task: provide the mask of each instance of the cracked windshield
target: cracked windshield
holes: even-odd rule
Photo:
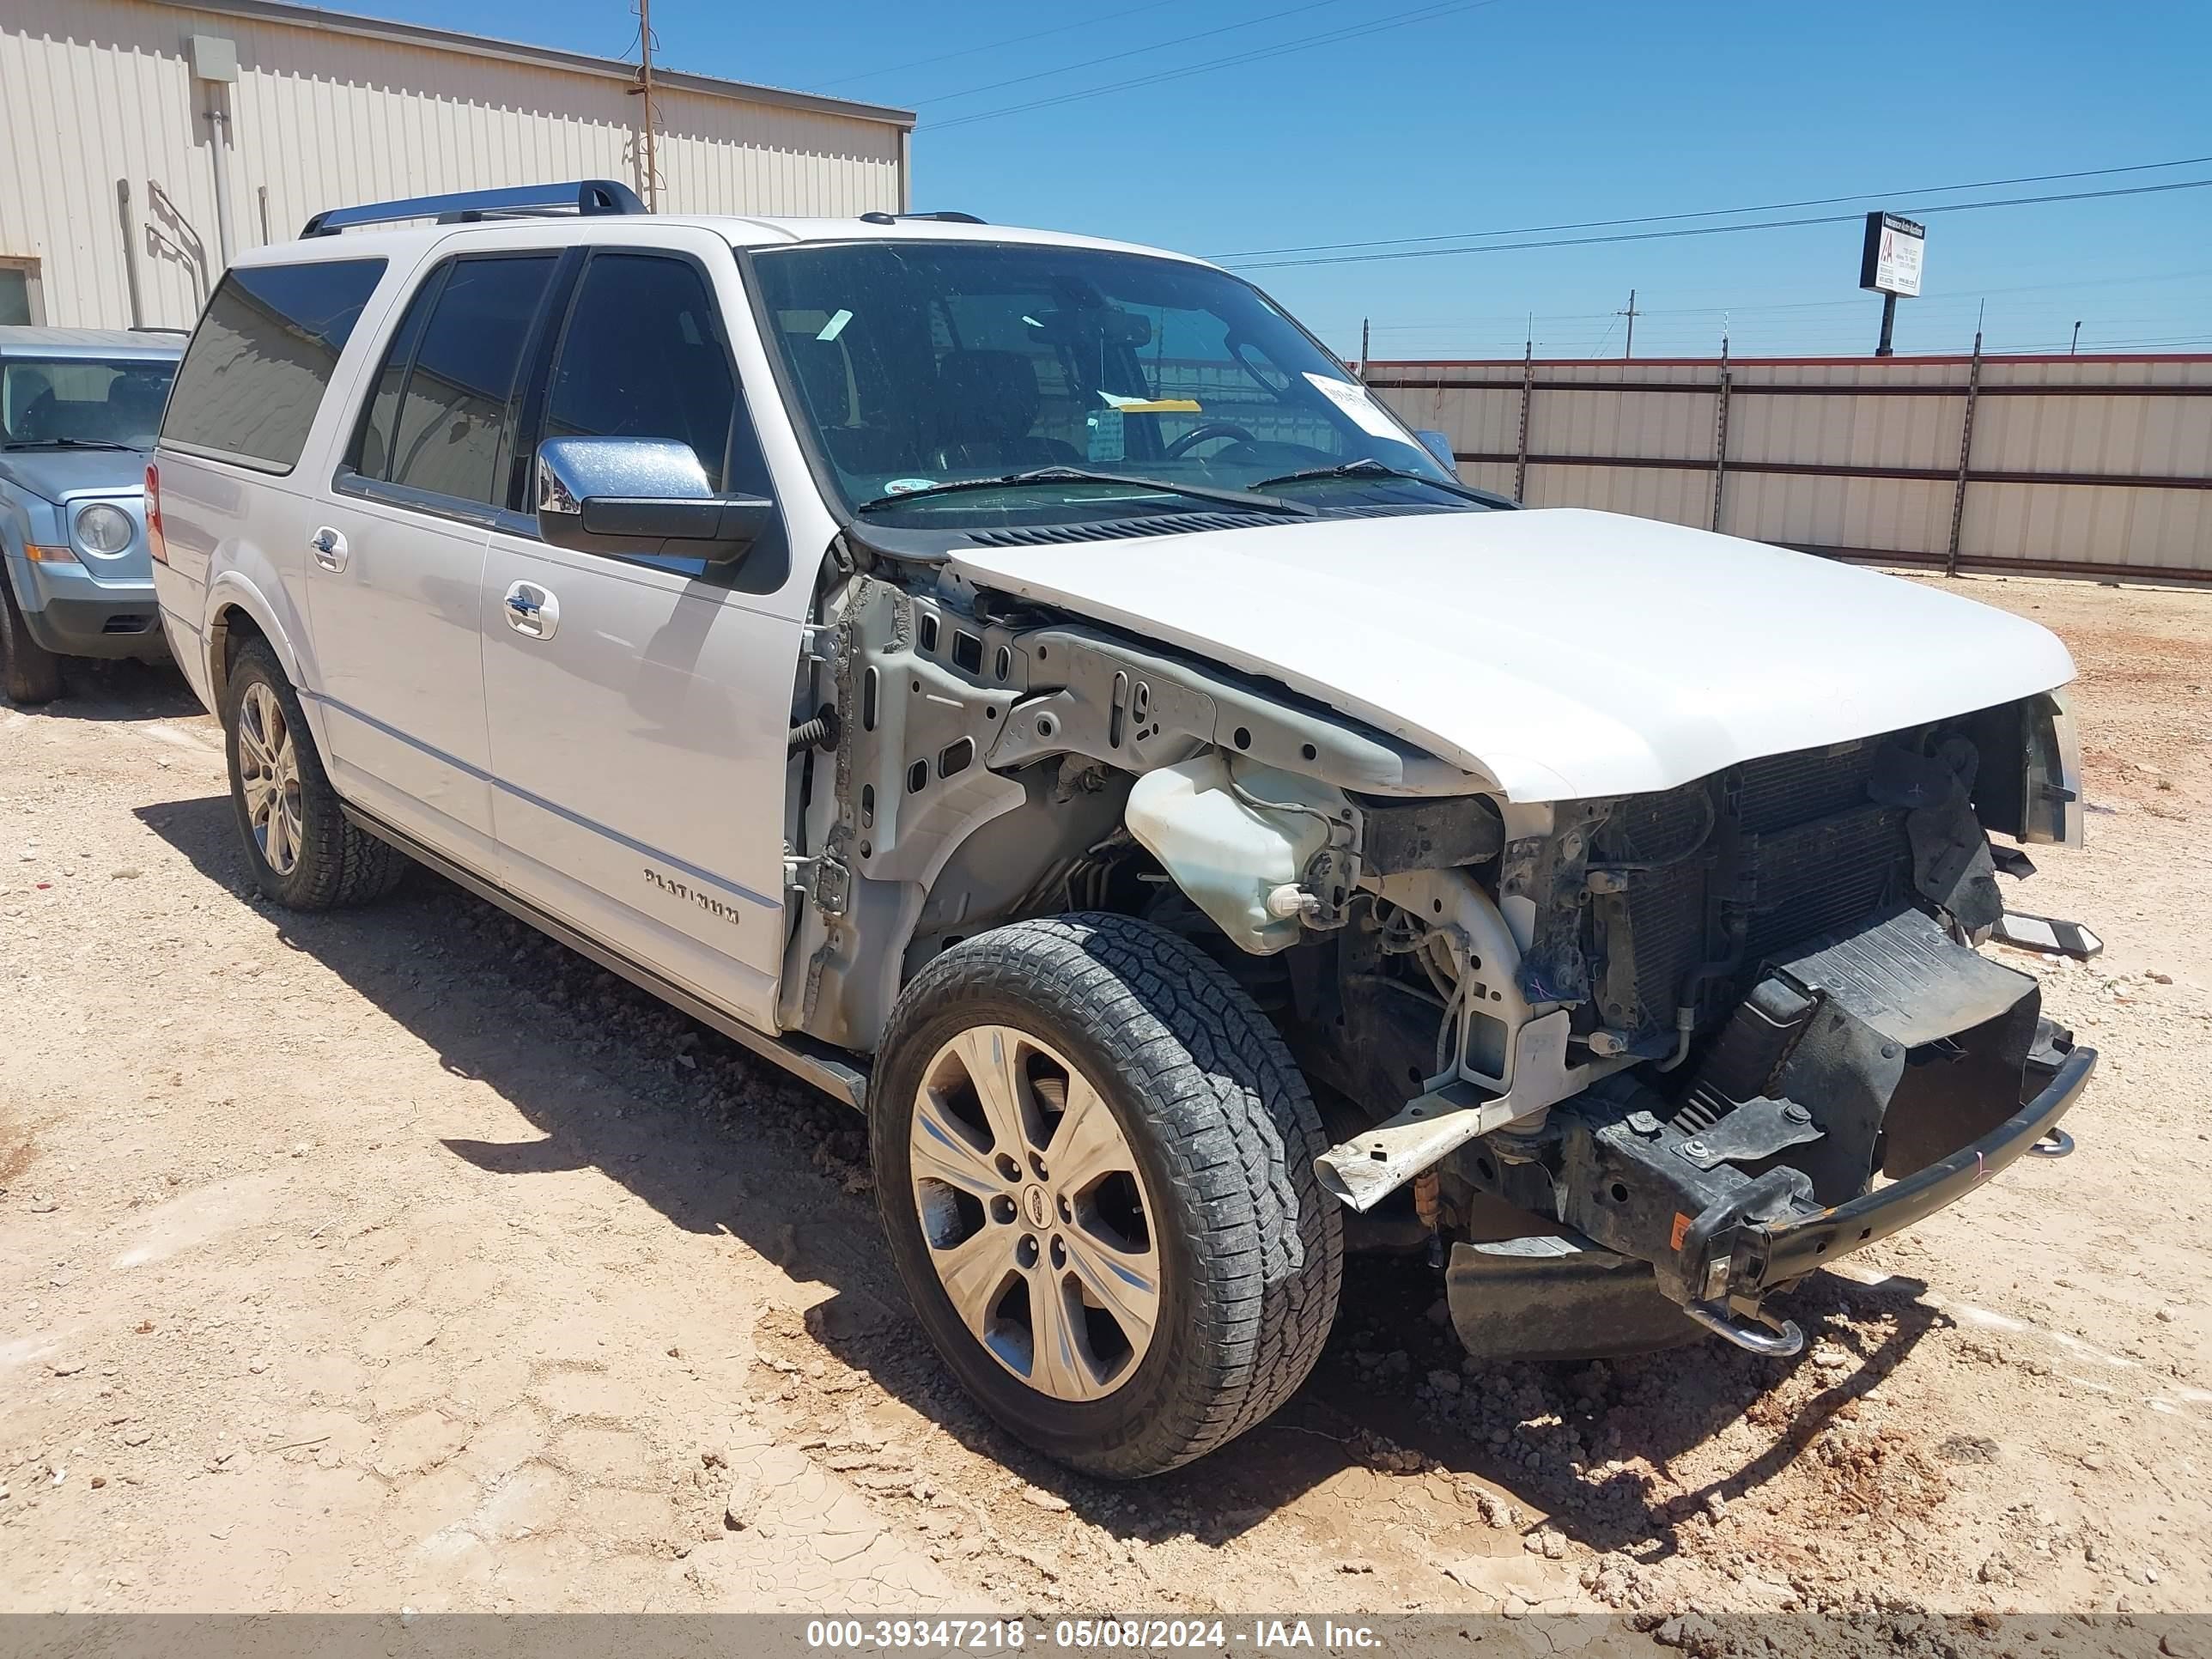
[[[762,252],[753,261],[777,342],[810,425],[818,467],[846,506],[878,524],[961,529],[1241,507],[1289,516],[1382,506],[1449,509],[1481,505],[1349,374],[1255,289],[1224,272],[1194,264],[1089,248],[891,240]]]

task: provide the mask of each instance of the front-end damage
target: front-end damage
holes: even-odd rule
[[[902,982],[935,952],[1002,921],[1073,910],[1118,910],[1183,933],[1216,956],[1285,1037],[1340,1139],[1320,1163],[1324,1184],[1385,1237],[1421,1237],[1441,1258],[1454,1322],[1470,1348],[1494,1356],[1569,1357],[1661,1346],[1713,1329],[1748,1347],[1786,1351],[1799,1339],[1763,1312],[1768,1294],[1953,1200],[2037,1142],[2081,1093],[2095,1059],[2040,1016],[2036,981],[1977,952],[2006,918],[1998,878],[2033,869],[2015,844],[2080,839],[2075,748],[2063,697],[2048,692],[1864,738],[1748,759],[1659,793],[1534,801],[1281,684],[1032,601],[863,563],[826,604],[794,715],[831,707],[834,748],[793,757],[806,776],[790,864],[798,906],[782,1000],[786,1029],[848,1048],[871,1049]]]
[[[1877,738],[1749,762],[1659,795],[1515,810],[1492,867],[1383,878],[1376,884],[1382,949],[1409,926],[1423,937],[1422,963],[1444,963],[1451,1058],[1397,1114],[1332,1149],[1323,1177],[1347,1204],[1366,1210],[1417,1175],[1432,1171],[1472,1237],[1455,1248],[1447,1285],[1456,1324],[1470,1347],[1496,1354],[1553,1358],[1656,1346],[1709,1328],[1760,1351],[1795,1348],[1797,1333],[1766,1322],[1761,1301],[1826,1260],[1905,1226],[2000,1170],[2043,1137],[2082,1090],[2095,1059],[2040,1016],[2039,982],[1977,952],[2005,914],[1984,817],[2030,841],[2078,838],[2078,802],[2063,706],[2047,697]],[[1495,892],[1499,927],[1476,928]],[[2003,867],[2026,874],[2026,856],[2006,848]]]

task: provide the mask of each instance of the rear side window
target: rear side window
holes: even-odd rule
[[[387,349],[350,459],[359,476],[457,500],[487,504],[504,502],[505,459],[513,439],[520,364],[556,263],[556,255],[466,257],[445,265],[417,292]]]
[[[375,258],[234,269],[218,284],[183,359],[161,430],[163,445],[279,472],[289,471],[297,462],[338,357],[387,262]]]

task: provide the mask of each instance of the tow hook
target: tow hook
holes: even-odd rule
[[[1771,1358],[1790,1358],[1801,1352],[1805,1346],[1802,1329],[1794,1320],[1778,1321],[1763,1311],[1757,1314],[1758,1326],[1738,1319],[1724,1309],[1710,1303],[1691,1303],[1682,1309],[1689,1318],[1738,1346],[1753,1353]]]

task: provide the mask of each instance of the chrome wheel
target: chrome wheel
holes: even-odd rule
[[[250,827],[260,854],[276,876],[289,875],[300,860],[302,836],[302,814],[297,750],[294,735],[279,700],[270,686],[258,681],[246,688],[240,704],[236,742],[240,783]]]
[[[1132,1375],[1149,1348],[1161,1313],[1160,1266],[1152,1203],[1126,1135],[1095,1087],[1050,1046],[1010,1027],[983,1025],[963,1032],[940,1048],[926,1069],[912,1109],[908,1149],[914,1194],[930,1260],[955,1310],[971,1335],[1007,1370],[1044,1395],[1063,1401],[1092,1401],[1111,1393]]]

